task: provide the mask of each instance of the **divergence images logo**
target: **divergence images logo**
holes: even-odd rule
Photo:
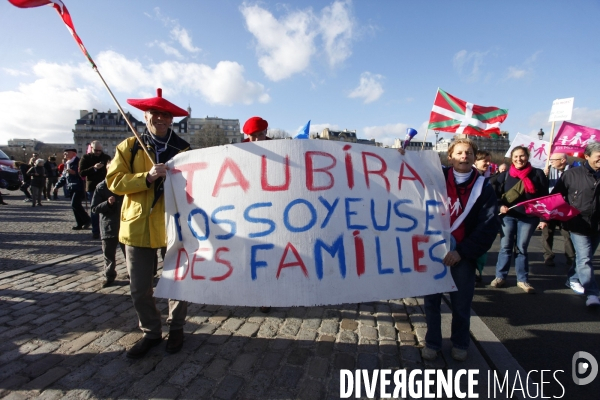
[[[579,351],[573,355],[572,362],[572,378],[575,384],[580,385],[586,385],[592,382],[596,377],[598,373],[598,364],[595,358],[589,353],[583,351]],[[589,373],[588,377],[578,377]]]

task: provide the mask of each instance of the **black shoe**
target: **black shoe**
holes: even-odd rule
[[[183,345],[184,339],[184,333],[182,328],[177,330],[170,330],[168,340],[167,339],[166,351],[169,353],[176,353],[180,351]]]
[[[115,280],[115,278],[105,278],[102,283],[102,286],[103,288],[111,286],[112,284]]]
[[[3,201],[1,203],[0,201],[0,205],[7,205],[9,204]]]
[[[72,227],[72,230],[82,230],[83,228],[84,227],[77,225],[79,226],[76,226]]]
[[[38,203],[38,206],[42,206],[42,204],[40,203]]]
[[[162,342],[162,338],[151,339],[144,337],[138,341],[132,348],[127,351],[126,355],[128,358],[137,359],[141,358],[153,347],[157,346]]]
[[[265,313],[265,314],[270,312],[271,308],[272,307],[261,307],[259,308],[260,312]]]
[[[91,225],[91,222],[89,222],[85,224],[82,226],[82,229],[89,229]]]

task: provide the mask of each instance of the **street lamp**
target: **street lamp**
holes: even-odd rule
[[[537,135],[538,135],[539,140],[543,140],[544,134],[544,133],[543,129],[540,129],[540,130]]]
[[[24,161],[27,162],[27,156],[26,149],[25,145],[22,145],[22,149],[24,153]]]
[[[435,150],[436,151],[437,151],[438,141],[438,139],[439,131],[434,131],[436,137]]]

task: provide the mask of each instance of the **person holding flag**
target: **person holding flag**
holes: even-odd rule
[[[477,149],[476,145],[468,139],[457,139],[448,148],[448,159],[452,168],[444,168],[452,233],[450,250],[443,259],[443,263],[448,266],[458,291],[450,292],[452,307],[451,341],[453,346],[451,356],[458,361],[466,361],[470,338],[469,334],[471,305],[474,293],[474,282],[477,259],[487,252],[492,245],[499,229],[497,202],[493,187],[489,183],[489,178],[482,177],[473,166]],[[425,296],[424,302],[427,326],[427,331],[425,339],[426,345],[422,350],[422,357],[427,360],[434,360],[442,346],[441,318],[440,309],[442,293]]]
[[[548,185],[546,177],[542,170],[533,167],[529,162],[529,151],[527,147],[521,146],[515,146],[511,152],[512,164],[507,172],[499,175],[495,182],[495,188],[500,203],[501,223],[501,242],[496,267],[496,277],[491,283],[491,287],[500,288],[506,285],[506,281],[514,251],[516,250],[515,267],[517,278],[517,286],[527,293],[535,293],[535,289],[529,282],[528,244],[539,222],[539,217],[527,215],[519,208],[510,207],[526,200],[531,200],[548,194]]]
[[[167,235],[165,222],[164,189],[163,183],[167,175],[166,163],[178,153],[190,150],[190,145],[173,132],[171,125],[175,116],[188,116],[187,112],[162,97],[162,89],[158,88],[156,97],[147,99],[127,99],[128,104],[143,111],[146,123],[146,129],[141,137],[147,152],[143,151],[137,138],[132,136],[117,145],[115,156],[107,171],[106,182],[109,190],[117,195],[124,195],[119,233],[119,242],[125,244],[127,270],[129,274],[131,295],[139,321],[139,325],[145,336],[127,351],[127,357],[136,359],[144,356],[152,348],[162,342],[161,315],[156,306],[153,294],[154,267],[157,249],[165,248],[167,244]],[[187,312],[187,303],[183,301],[169,300],[169,315],[167,322],[170,327],[166,350],[170,353],[175,353],[181,350],[184,340],[183,329]]]
[[[579,210],[580,214],[563,223],[564,228],[569,231],[575,252],[575,263],[569,267],[566,285],[578,294],[583,294],[587,295],[586,306],[591,307],[596,307],[600,306],[599,296],[600,292],[594,273],[593,257],[600,242],[600,142],[590,142],[584,150],[585,163],[581,166],[569,169],[561,176],[553,190],[553,194],[561,194],[568,204]]]

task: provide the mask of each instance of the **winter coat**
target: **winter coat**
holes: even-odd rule
[[[93,213],[98,213],[100,217],[100,234],[102,239],[118,238],[119,234],[121,210],[123,200],[123,196],[116,195],[108,189],[106,181],[102,180],[96,187],[92,198],[91,209]],[[111,196],[115,196],[115,202],[111,205],[108,201]]]
[[[55,187],[55,188],[59,188],[63,186],[67,186],[67,192],[72,196],[73,193],[81,191],[84,191],[84,183],[82,179],[79,174],[79,157],[76,156],[72,159],[66,162],[62,176],[59,179]],[[70,174],[67,170],[70,169],[75,171],[75,174]]]
[[[123,204],[121,211],[121,223],[119,235],[119,241],[130,246],[149,248],[159,248],[166,247],[166,233],[164,200],[162,178],[148,184],[147,179],[148,173],[152,167],[152,163],[141,147],[132,157],[136,137],[130,137],[122,142],[117,146],[115,156],[108,170],[106,179],[109,190],[118,195],[124,195]],[[189,144],[174,133],[172,133],[166,150],[160,154],[158,162],[165,163],[179,153],[190,149]],[[142,137],[150,154],[156,159],[154,148],[146,131]]]
[[[97,155],[94,153],[90,153],[83,155],[80,161],[79,166],[80,175],[86,179],[86,192],[94,192],[96,186],[105,179],[107,172],[106,166],[111,157],[104,153]],[[102,163],[103,167],[97,170],[93,167],[98,163]]]
[[[562,222],[562,226],[567,230],[573,233],[584,235],[594,235],[600,233],[600,208],[599,204],[600,200],[600,180],[596,180],[593,173],[585,166],[578,166],[580,167],[571,168],[563,173],[553,190],[553,194],[558,193],[562,195],[567,203],[580,211],[580,214],[568,221]]]
[[[27,172],[27,175],[31,177],[31,186],[33,187],[40,188],[44,188],[46,179],[45,170],[43,166],[33,166],[35,167],[31,167]]]
[[[509,167],[506,172],[498,175],[494,184],[499,206],[503,205],[510,207],[524,201],[533,199],[548,195],[548,180],[543,170],[533,167],[528,176],[535,188],[535,193],[528,193],[524,191],[512,204],[506,204],[502,199],[502,195],[515,186],[520,180],[519,178],[513,177],[509,175],[510,167]],[[521,218],[526,216],[522,207],[517,207],[510,210],[505,215],[517,218]]]

